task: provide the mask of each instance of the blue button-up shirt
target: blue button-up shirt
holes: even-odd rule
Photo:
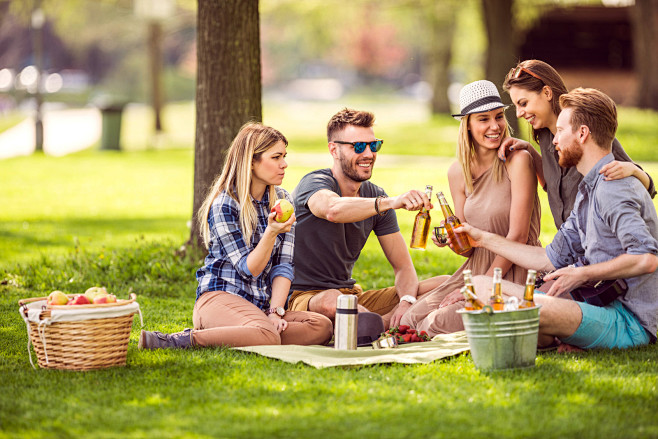
[[[217,196],[211,207],[208,218],[210,230],[209,254],[205,257],[204,266],[197,270],[196,276],[198,281],[197,299],[206,291],[224,291],[244,298],[263,310],[268,310],[270,302],[272,282],[275,277],[282,276],[292,281],[294,277],[293,264],[294,236],[294,225],[290,232],[277,235],[271,258],[262,272],[255,278],[250,272],[247,265],[247,257],[259,242],[267,226],[267,220],[269,213],[269,191],[266,190],[262,201],[251,199],[257,213],[257,224],[253,232],[250,245],[245,242],[239,220],[240,205],[224,191]],[[283,189],[277,188],[278,198],[285,198],[292,203],[290,195]]]
[[[605,262],[625,253],[637,255],[646,254],[658,254],[658,219],[655,208],[647,191],[638,179],[634,178],[606,181],[599,171],[606,164],[614,160],[613,154],[608,154],[599,161],[582,180],[578,187],[578,192],[572,213],[558,231],[553,241],[546,248],[547,255],[554,267],[561,268],[574,263],[581,257],[585,257],[589,264]],[[634,313],[644,328],[652,335],[656,336],[658,315],[658,271],[653,273],[626,279],[629,291],[619,300]]]

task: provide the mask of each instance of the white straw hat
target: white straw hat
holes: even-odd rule
[[[452,116],[459,120],[464,116],[475,113],[487,112],[495,109],[508,107],[502,101],[499,93],[495,85],[491,81],[485,80],[480,80],[468,84],[463,87],[460,92],[459,100],[461,111],[459,114],[453,114]]]

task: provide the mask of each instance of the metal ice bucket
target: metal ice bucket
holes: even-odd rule
[[[472,357],[476,367],[482,370],[495,370],[534,367],[537,348],[540,304],[532,308],[504,311],[492,311],[488,305],[484,310],[474,311],[458,310],[462,318],[469,343]]]

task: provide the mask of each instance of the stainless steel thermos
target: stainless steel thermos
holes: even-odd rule
[[[346,350],[356,350],[357,346],[357,331],[358,323],[357,296],[349,294],[343,294],[337,298],[337,305],[335,321],[335,326],[334,343],[335,349]]]

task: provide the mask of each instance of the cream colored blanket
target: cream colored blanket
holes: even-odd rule
[[[450,357],[469,350],[469,346],[465,331],[451,334],[441,334],[436,336],[429,342],[412,343],[404,344],[396,348],[386,349],[374,349],[370,347],[361,347],[356,350],[337,350],[331,347],[321,346],[280,345],[274,346],[255,346],[235,348],[243,351],[250,352],[291,363],[302,362],[314,367],[319,368],[342,366],[356,366],[383,363],[404,363],[408,364],[427,363],[443,358]]]

